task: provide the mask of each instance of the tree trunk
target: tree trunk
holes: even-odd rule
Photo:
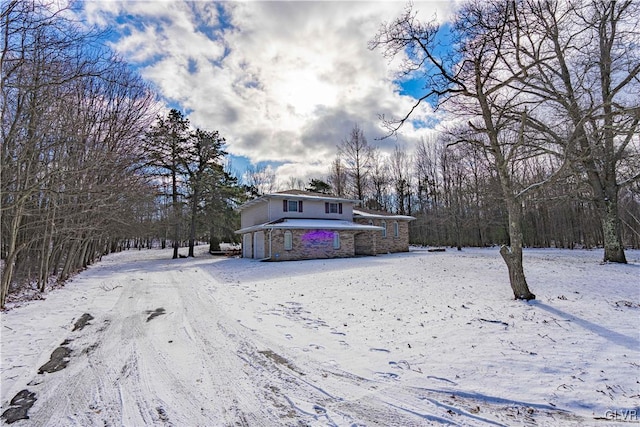
[[[9,241],[7,247],[7,254],[4,263],[4,267],[2,271],[0,283],[0,308],[4,308],[9,291],[10,285],[13,278],[16,258],[18,254],[24,245],[18,246],[18,235],[22,218],[22,210],[20,205],[19,207],[14,209],[14,215],[12,219],[9,233]]]
[[[618,213],[617,193],[613,198],[605,201],[601,209],[600,208],[603,233],[604,257],[604,262],[627,263],[622,240],[620,217]]]
[[[535,299],[535,295],[529,291],[525,276],[523,266],[523,253],[522,248],[523,242],[521,210],[518,202],[511,192],[505,189],[504,194],[507,201],[509,236],[509,245],[503,245],[499,251],[508,268],[511,288],[514,294],[515,299],[531,300]]]
[[[179,241],[180,235],[180,221],[178,213],[178,205],[177,182],[177,178],[175,168],[172,171],[172,192],[173,214],[174,225],[173,248],[173,254],[172,258],[177,260],[178,256]],[[176,163],[174,160],[174,166]]]
[[[196,231],[196,222],[198,201],[199,193],[196,187],[194,190],[192,205],[191,208],[191,218],[189,238],[189,246],[188,257],[195,257],[194,252],[195,239]]]
[[[522,248],[515,248],[511,246],[503,245],[500,250],[500,253],[508,268],[511,287],[513,291],[515,299],[531,300],[535,299],[535,295],[530,292],[525,278],[522,259]]]
[[[602,175],[605,189],[603,204],[604,210],[601,215],[603,228],[604,262],[627,263],[622,242],[622,232],[618,206],[618,197],[619,187],[617,181],[617,150],[615,145],[616,133],[621,133],[620,129],[614,130],[617,126],[616,121],[621,120],[616,118],[620,110],[614,111],[614,106],[616,102],[614,76],[619,72],[613,64],[615,60],[614,46],[616,41],[616,31],[619,24],[624,28],[616,16],[621,11],[613,4],[604,7],[603,19],[599,22],[598,29],[600,53],[598,64],[600,75],[603,117],[602,144],[604,148],[603,171]],[[638,76],[637,65],[636,63],[635,79],[637,82]],[[630,114],[637,117],[637,112]],[[624,9],[629,6],[619,6]],[[634,105],[638,106],[637,100]]]
[[[509,234],[510,242],[509,246],[503,245],[499,251],[508,268],[511,288],[514,294],[515,299],[519,299],[530,300],[535,299],[535,295],[530,292],[525,276],[523,266],[522,238],[521,221],[520,215],[517,207],[510,203],[509,210]]]
[[[221,250],[220,245],[220,240],[216,234],[215,233],[215,229],[212,225],[212,227],[210,227],[210,231],[209,248],[210,252],[220,251]]]
[[[43,239],[41,258],[40,261],[40,268],[38,280],[38,288],[41,293],[45,291],[49,276],[51,261],[53,241],[53,232],[51,228],[49,228],[53,226],[48,222],[47,222]]]
[[[78,254],[81,249],[78,240],[74,240],[69,244],[69,248],[66,252],[66,257],[62,271],[58,279],[58,283],[62,284],[68,280],[74,270],[74,266],[77,265]]]

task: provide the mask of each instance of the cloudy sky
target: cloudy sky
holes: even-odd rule
[[[397,117],[408,111],[417,94],[395,78],[394,65],[383,57],[380,51],[370,51],[367,45],[384,21],[390,21],[402,13],[406,5],[404,1],[378,2],[250,1],[246,2],[118,1],[95,0],[81,3],[86,21],[111,30],[110,44],[123,58],[138,68],[142,76],[153,85],[170,107],[182,109],[195,127],[218,131],[227,139],[227,150],[232,156],[232,167],[240,175],[248,165],[272,165],[282,183],[292,176],[307,181],[311,177],[324,178],[337,151],[336,147],[349,133],[355,124],[359,125],[369,142],[390,153],[396,143],[409,148],[430,130],[406,126],[399,137],[378,141],[385,133],[378,116]],[[424,20],[445,20],[451,11],[450,1],[414,2],[414,8]],[[415,117],[423,119],[431,113],[426,105]]]

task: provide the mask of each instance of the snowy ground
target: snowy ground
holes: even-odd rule
[[[111,255],[41,301],[31,302],[1,314],[1,412],[15,414],[28,409],[29,420],[19,420],[12,425],[82,426],[95,425],[252,426],[299,425],[325,426],[502,425],[606,425],[638,422],[640,404],[640,251],[627,251],[629,265],[600,264],[601,251],[525,250],[525,267],[530,288],[539,298],[531,303],[514,301],[507,280],[507,271],[496,249],[432,252],[417,249],[410,253],[348,259],[271,263],[201,254],[195,259],[170,260],[170,250],[132,251]]]

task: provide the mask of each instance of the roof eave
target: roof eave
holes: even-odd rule
[[[261,224],[248,227],[234,231],[235,234],[243,234],[255,231],[259,231],[273,229],[319,229],[334,230],[357,231],[381,231],[385,228],[378,226],[359,224],[347,221],[327,220],[327,222],[314,224],[304,223],[297,223],[294,219],[293,221],[271,222]]]
[[[392,214],[386,215],[370,214],[365,212],[359,213],[355,212],[358,210],[354,209],[354,218],[367,219],[367,218],[374,219],[389,219],[404,220],[411,221],[416,220],[416,217],[405,215],[398,215]]]

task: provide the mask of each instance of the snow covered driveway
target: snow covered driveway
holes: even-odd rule
[[[194,259],[170,260],[170,251],[131,251],[109,256],[45,298],[2,313],[2,412],[27,410],[28,420],[18,420],[12,425],[156,425],[193,426],[358,425],[404,426],[421,425],[602,425],[614,421],[632,421],[640,406],[640,328],[639,251],[628,252],[631,265],[600,265],[600,251],[526,250],[525,267],[530,286],[539,299],[530,303],[512,301],[505,267],[495,249],[471,249],[461,252],[429,253],[425,251],[365,258],[274,263],[211,257],[204,252]]]

